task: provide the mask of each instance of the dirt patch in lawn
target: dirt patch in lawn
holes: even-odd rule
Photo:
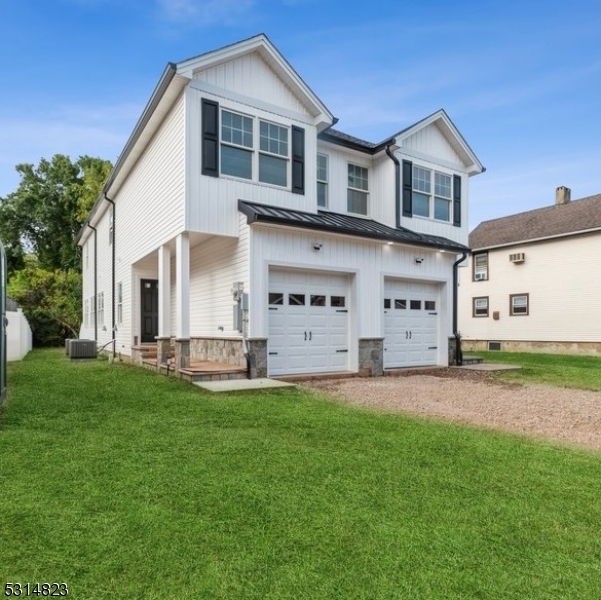
[[[303,383],[303,385],[320,390],[346,402],[382,410],[408,413],[507,431],[601,451],[601,392],[558,388],[544,385],[500,383],[493,374],[455,369],[435,369],[422,374],[415,372],[393,377],[333,379],[317,380]]]

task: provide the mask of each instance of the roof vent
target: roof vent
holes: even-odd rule
[[[569,203],[571,199],[571,189],[565,186],[559,186],[556,190],[556,196],[555,205],[563,205]]]
[[[525,253],[522,252],[518,253],[510,254],[509,257],[510,262],[515,263],[523,263],[525,260]]]

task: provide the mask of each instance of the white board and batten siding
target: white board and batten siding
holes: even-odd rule
[[[435,123],[418,130],[409,137],[402,140],[400,149],[395,152],[396,157],[402,161],[403,159],[412,161],[414,165],[449,175],[460,175],[462,179],[461,188],[462,193],[461,200],[462,211],[460,228],[448,223],[420,217],[401,217],[402,225],[420,233],[445,237],[462,244],[467,245],[469,229],[468,221],[469,187],[469,178],[466,167],[459,155],[442,133]]]
[[[460,301],[459,326],[464,338],[478,340],[565,342],[599,342],[601,338],[601,279],[598,275],[598,258],[601,254],[601,234],[574,236],[537,243],[518,245],[489,251],[489,281],[472,281],[472,256],[468,267],[460,269]],[[529,294],[529,314],[525,316],[509,316],[510,294]],[[489,297],[489,317],[472,317],[472,298]],[[509,254],[524,253],[524,263],[512,263],[509,259]],[[494,320],[492,316],[494,311],[499,311],[499,320]]]
[[[187,114],[187,189],[186,228],[191,231],[230,236],[238,235],[238,214],[237,203],[238,199],[314,212],[316,208],[316,189],[308,182],[314,182],[316,177],[316,132],[314,117],[285,84],[268,66],[256,51],[250,55],[196,74],[186,91]],[[295,125],[305,130],[305,180],[307,184],[304,194],[291,194],[291,167],[289,163],[287,189],[262,183],[222,175],[218,178],[202,176],[201,167],[201,103],[203,98],[218,102],[220,108],[243,114],[288,128],[291,136],[291,127]]]
[[[436,353],[433,364],[446,365],[448,360],[447,341],[451,327],[449,319],[451,303],[451,267],[456,257],[452,254],[356,239],[328,234],[265,226],[253,226],[251,230],[250,291],[251,324],[250,337],[270,337],[269,295],[275,281],[270,273],[289,272],[300,280],[313,274],[325,281],[329,278],[334,283],[330,295],[338,296],[341,281],[346,281],[349,311],[347,316],[348,338],[348,370],[356,370],[358,365],[358,339],[384,337],[384,321],[383,302],[385,280],[392,279],[429,284],[434,292],[437,309]],[[319,251],[312,249],[315,243],[322,245]],[[414,261],[416,257],[424,259],[419,264]],[[311,293],[308,285],[306,294]]]
[[[190,332],[192,336],[212,336],[239,337],[241,332],[234,330],[233,315],[234,304],[231,286],[238,282],[243,284],[244,291],[249,292],[249,230],[245,216],[239,214],[240,229],[238,238],[214,237],[193,247],[190,252]],[[175,312],[172,313],[172,330],[175,330]],[[172,302],[172,309],[176,308],[174,296]]]

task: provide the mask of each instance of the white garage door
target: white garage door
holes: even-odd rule
[[[385,290],[383,303],[384,317],[384,368],[433,365],[437,364],[438,322],[439,286],[435,284],[387,279],[384,286]]]
[[[323,274],[277,270],[270,270],[268,302],[269,317],[268,370],[270,375],[276,375],[344,371],[348,370],[348,342],[349,290],[348,277],[335,274]]]

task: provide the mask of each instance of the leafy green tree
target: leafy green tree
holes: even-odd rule
[[[30,164],[20,164],[15,167],[22,177],[17,190],[4,198],[0,206],[0,234],[7,247],[8,268],[9,274],[24,267],[24,255],[34,253],[40,267],[46,269],[81,269],[81,255],[75,243],[75,238],[111,169],[111,163],[102,159],[83,156],[73,163],[68,156],[57,154],[51,160],[41,159],[37,167]]]
[[[0,200],[0,236],[6,248],[9,282],[9,295],[21,305],[31,325],[36,345],[59,344],[64,337],[77,337],[81,316],[81,255],[75,239],[112,168],[110,161],[82,155],[75,163],[68,156],[56,154],[49,160],[41,159],[38,165],[20,164],[15,167],[21,177],[17,190]]]
[[[74,338],[78,337],[81,314],[81,294],[82,278],[80,273],[74,270],[46,270],[39,267],[32,256],[26,259],[27,265],[12,276],[8,286],[8,295],[18,303],[27,317],[33,333],[35,345],[58,345],[67,337]]]

